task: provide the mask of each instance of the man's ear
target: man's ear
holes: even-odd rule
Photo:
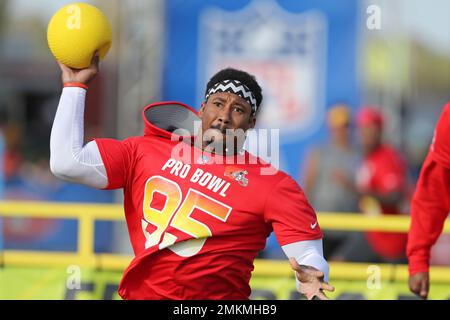
[[[249,128],[252,129],[254,129],[256,125],[256,115],[252,115],[249,120],[250,124]]]
[[[202,103],[202,104],[198,112],[199,119],[200,118],[202,118],[204,113],[204,109],[206,108],[206,102]]]

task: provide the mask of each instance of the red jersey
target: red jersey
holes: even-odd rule
[[[391,147],[383,145],[366,156],[357,174],[357,179],[359,190],[364,193],[374,193],[384,195],[394,192],[406,193],[407,179],[407,168],[400,154]],[[389,259],[396,259],[403,256],[406,248],[407,236],[405,233],[368,232],[366,235],[369,242],[375,252],[384,258]],[[401,211],[399,204],[392,206],[381,205],[381,210],[383,214],[401,214]]]
[[[148,117],[156,115],[159,109],[164,111],[165,106],[153,105],[144,109],[145,133],[143,137],[134,137],[121,141],[106,139],[96,139],[106,168],[109,184],[107,189],[123,188],[126,220],[135,257],[126,270],[119,287],[120,297],[128,299],[248,299],[251,292],[249,285],[254,259],[265,246],[266,239],[273,229],[280,246],[300,241],[321,239],[322,234],[317,224],[316,215],[298,184],[285,173],[275,170],[274,175],[264,175],[262,170],[274,169],[248,153],[237,156],[221,157],[207,153],[187,143],[171,140],[171,134],[151,123]],[[196,113],[185,105],[181,113]],[[185,160],[189,152],[191,161]]]
[[[408,240],[407,254],[409,262],[409,273],[412,275],[419,272],[428,272],[429,268],[430,254],[431,247],[435,244],[442,231],[446,218],[450,210],[450,102],[445,107],[436,127],[435,134],[430,150],[424,163],[421,172],[411,204],[411,222]]]

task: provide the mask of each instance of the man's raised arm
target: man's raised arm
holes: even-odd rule
[[[62,80],[64,87],[60,100],[52,129],[50,141],[50,167],[53,174],[59,178],[70,182],[82,184],[95,188],[102,189],[108,185],[108,180],[105,167],[96,142],[91,142],[84,146],[84,113],[87,84],[97,75],[99,68],[99,58],[97,53],[93,59],[91,66],[85,69],[79,70],[74,70],[58,62],[62,72]]]

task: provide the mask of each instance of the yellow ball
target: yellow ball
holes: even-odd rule
[[[63,7],[54,15],[49,23],[47,31],[47,37],[49,48],[56,59],[62,63],[72,68],[77,69],[87,68],[91,63],[94,54],[98,49],[100,56],[100,60],[104,58],[110,49],[112,42],[112,31],[111,26],[107,18],[100,10],[93,6],[85,3],[74,3]]]

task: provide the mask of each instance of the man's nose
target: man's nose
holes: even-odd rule
[[[218,117],[218,121],[225,124],[229,124],[231,120],[231,106],[226,105],[222,110],[221,110]]]

